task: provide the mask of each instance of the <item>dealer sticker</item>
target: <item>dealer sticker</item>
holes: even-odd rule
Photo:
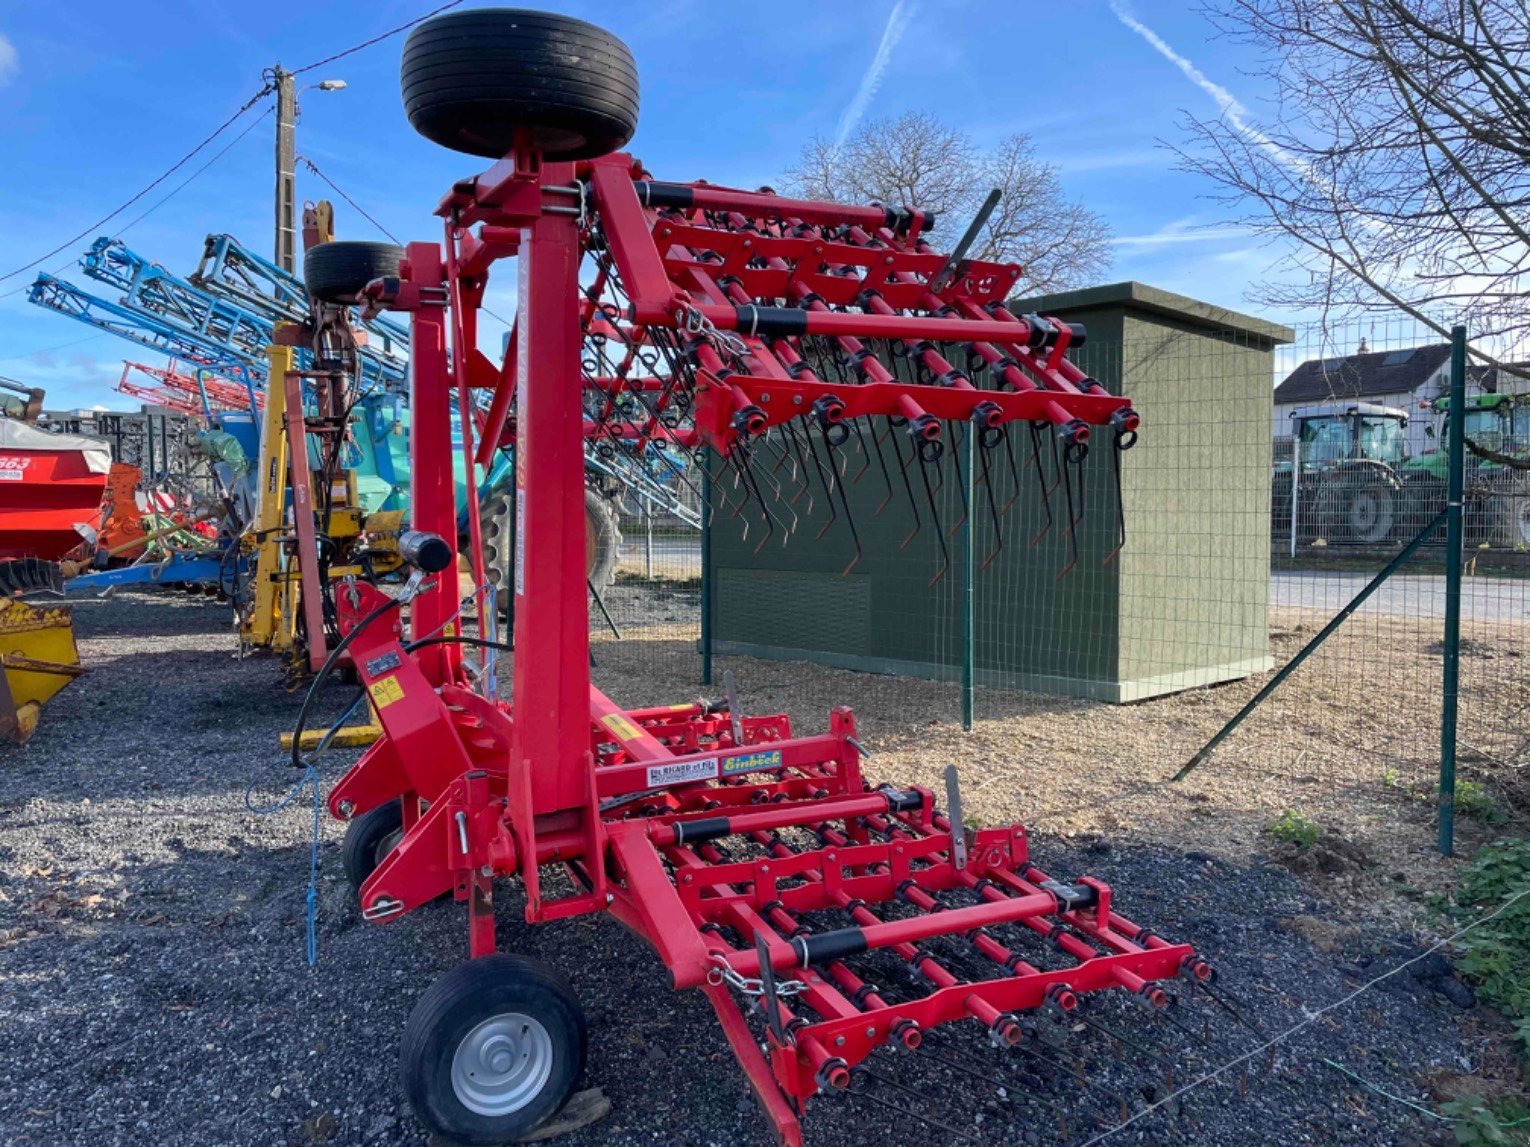
[[[704,759],[649,766],[647,770],[647,786],[653,788],[682,783],[713,779],[717,776],[718,764],[716,757]]]
[[[728,758],[723,762],[721,771],[723,776],[731,776],[758,771],[779,769],[782,765],[782,755],[779,749],[756,752]]]

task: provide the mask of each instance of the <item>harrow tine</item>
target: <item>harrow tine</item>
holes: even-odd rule
[[[1193,982],[1192,989],[1198,988],[1216,1005],[1227,1012],[1237,1022],[1262,1040],[1268,1038],[1265,1032],[1254,1022],[1246,1018],[1235,1005],[1231,998],[1212,989],[1208,982]]]
[[[855,548],[855,556],[841,573],[841,577],[847,576],[861,560],[862,548],[848,499],[842,472],[839,481],[833,484],[839,493],[841,505]],[[837,449],[829,436],[828,427],[820,426],[820,432],[824,441],[824,448],[830,456],[830,471],[834,471],[834,456]],[[811,431],[808,431],[810,447],[816,464],[818,458],[817,448],[811,437]],[[832,509],[832,491],[829,500]]]
[[[941,528],[935,494],[929,481],[928,466],[932,464],[939,468],[939,453],[935,453],[933,461],[927,459],[921,445],[915,445],[915,450],[926,495],[927,502],[941,555],[941,565],[929,583],[930,588],[936,585],[944,576],[950,566],[950,557],[946,541],[946,535]]]
[[[914,528],[900,544],[900,550],[906,548],[918,534],[922,527],[917,508],[917,503],[908,474],[908,466],[918,459],[918,445],[913,446],[913,452],[908,462],[903,459],[897,436],[893,434],[891,443],[898,462],[914,521]]]
[[[788,536],[794,534],[800,522],[799,516],[785,497],[783,487],[771,471],[760,468],[752,471],[755,483],[758,484],[761,477],[771,486],[775,496],[773,500],[778,507],[784,508],[791,518],[790,526],[783,524]]]
[[[894,499],[894,493],[891,483],[890,475],[882,448],[881,439],[878,435],[873,424],[870,428],[870,437],[876,453],[887,491],[886,496],[873,513],[877,518]]]
[[[826,474],[810,429],[803,427],[803,435],[807,440],[807,452],[811,455],[813,467],[824,490],[829,517],[815,536],[815,540],[822,538],[839,518],[834,503],[834,488],[837,484]],[[794,440],[798,437],[794,425],[791,431]],[[832,458],[829,464],[832,470]]]
[[[953,424],[953,438],[951,454],[957,480],[957,485],[962,508],[960,517],[947,532],[947,537],[953,537],[968,520],[970,513],[967,494],[966,481],[962,468],[960,458],[965,439],[963,435],[969,432],[962,424]]]
[[[1050,502],[1050,490],[1048,489],[1040,447],[1040,425],[1032,421],[1029,425],[1032,450],[1030,459],[1026,464],[1026,469],[1034,464],[1037,471],[1045,519],[1044,525],[1030,540],[1030,545],[1034,546],[1051,530],[1053,523],[1053,514]]]
[[[793,424],[789,422],[785,422],[781,424],[782,433],[789,439],[793,451],[801,465],[801,488],[796,496],[791,500],[794,505],[805,493],[808,497],[808,501],[803,511],[803,515],[811,515],[814,503],[809,476],[807,470],[807,463]]]
[[[995,540],[994,548],[982,560],[978,570],[986,569],[1003,549],[1003,537],[1000,519],[1000,512],[996,505],[990,468],[990,452],[995,446],[984,445],[980,435],[981,477],[986,501],[991,517]],[[1000,427],[1000,433],[1007,441],[1007,434]]]
[[[1122,493],[1122,436],[1117,433],[1112,445],[1112,464],[1117,526],[1117,536],[1115,545],[1102,562],[1102,566],[1109,565],[1122,551],[1126,543],[1126,523]]]
[[[1016,1045],[1014,1050],[1031,1055],[1073,1081],[1085,1090],[1114,1102],[1120,1111],[1120,1118],[1123,1123],[1130,1117],[1130,1105],[1124,1097],[1112,1089],[1089,1079],[1084,1072],[1084,1064],[1077,1060],[1072,1068],[1062,1060],[1048,1056],[1036,1050],[1031,1044],[1042,1043],[1057,1052],[1063,1051],[1037,1036],[1028,1044],[1024,1042]]]
[[[1204,1048],[1210,1049],[1212,1045],[1205,1035],[1197,1032],[1192,1028],[1176,1019],[1171,1013],[1173,1008],[1179,1006],[1177,998],[1171,994],[1165,993],[1168,997],[1169,1003],[1168,1007],[1158,1010],[1155,1014],[1155,1018],[1172,1026],[1183,1032]]]
[[[1083,518],[1082,508],[1075,517],[1073,489],[1070,473],[1072,464],[1065,458],[1058,463],[1061,468],[1061,478],[1064,488],[1068,520],[1065,535],[1069,541],[1070,555],[1069,559],[1057,576],[1057,580],[1061,580],[1077,563],[1079,557],[1076,526]],[[1057,448],[1056,440],[1054,436],[1054,454]]]
[[[851,484],[858,484],[870,466],[871,460],[865,446],[865,440],[861,428],[859,418],[850,418],[848,422],[857,439],[863,461],[861,468],[849,480]]]
[[[916,1119],[930,1126],[943,1131],[965,1142],[981,1145],[983,1141],[965,1133],[941,1121],[887,1099],[868,1094],[865,1090],[849,1090],[844,1093],[848,1096],[863,1099]],[[852,1082],[858,1075],[933,1106],[935,1099],[862,1065],[852,1071]]]
[[[1066,1123],[1067,1111],[1063,1106],[1035,1093],[1036,1089],[1027,1086],[1019,1087],[1013,1085],[1016,1077],[1013,1073],[1007,1076],[990,1075],[955,1059],[929,1049],[926,1045],[932,1042],[927,1032],[924,1045],[911,1050],[914,1055],[942,1065],[953,1071],[976,1078],[1004,1090],[1010,1097],[1039,1105],[1050,1110]],[[1037,1081],[1044,1084],[1044,1080],[1037,1076]],[[1068,1135],[1064,1129],[1064,1139]]]
[[[1012,436],[1006,430],[1004,436],[1004,442],[1009,470],[1014,486],[1013,492],[1000,509],[1000,514],[1006,514],[1020,495],[1022,488],[1022,470],[1030,465],[1029,460],[1023,468],[1017,466],[1014,452]]]
[[[1128,1047],[1162,1064],[1168,1074],[1168,1085],[1172,1088],[1173,1073],[1175,1066],[1174,1062],[1159,1051],[1139,1040],[1121,1033],[1098,1021],[1081,1014],[1075,1014],[1070,1017],[1097,1031],[1124,1047]],[[1158,1048],[1165,1047],[1159,1043]]]

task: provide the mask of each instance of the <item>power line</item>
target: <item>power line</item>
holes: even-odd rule
[[[346,57],[390,38],[417,25],[434,16],[459,6],[464,0],[452,0],[413,20],[371,38],[352,47],[296,69],[292,74],[300,75]]]
[[[123,226],[114,230],[114,236],[119,237],[167,203],[204,173],[245,138],[273,112],[274,108],[269,107],[248,125],[242,132],[185,180],[159,200]],[[31,284],[24,284],[0,295],[0,299],[9,298],[30,289]],[[67,268],[72,259],[51,273],[57,275]]]
[[[109,213],[44,254],[26,264],[0,276],[0,282],[4,282],[35,268],[97,231],[145,196],[184,166],[273,90],[270,85],[266,85],[242,105],[237,111],[170,167]]]
[[[305,156],[299,156],[300,161],[314,174],[340,196],[343,200],[396,245],[403,246],[403,242],[371,215],[317,167],[313,161]]]

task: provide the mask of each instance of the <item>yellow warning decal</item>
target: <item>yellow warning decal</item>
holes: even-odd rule
[[[665,707],[667,712],[684,712],[689,711],[694,707],[694,703],[681,703],[679,704],[673,704]]]
[[[447,622],[442,631],[443,636],[454,637],[458,635],[457,627],[454,622]]]
[[[369,687],[369,692],[375,707],[380,710],[404,698],[403,689],[396,676],[389,676],[373,682]]]
[[[644,732],[622,713],[611,713],[601,718],[600,723],[613,733],[620,741],[627,742],[640,739]]]

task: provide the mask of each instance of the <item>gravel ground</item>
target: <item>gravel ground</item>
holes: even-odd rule
[[[435,904],[392,926],[362,926],[340,870],[337,826],[325,822],[320,852],[319,966],[306,966],[302,931],[312,815],[303,805],[266,818],[250,814],[242,801],[251,779],[268,798],[289,780],[275,737],[292,724],[299,698],[282,693],[269,660],[234,661],[225,608],[198,598],[125,595],[76,607],[88,674],[52,703],[32,744],[0,749],[0,1108],[0,1144],[415,1144],[424,1140],[397,1084],[396,1045],[409,1007],[433,978],[465,954],[466,927],[455,904]],[[1273,1056],[1252,1057],[1245,1091],[1236,1071],[1110,1136],[1107,1143],[1411,1143],[1437,1133],[1407,1108],[1374,1095],[1318,1061],[1326,1055],[1387,1089],[1422,1101],[1441,1078],[1487,1069],[1495,1026],[1428,960],[1421,980],[1407,971],[1317,1021]],[[1375,921],[1351,921],[1284,870],[1258,862],[1241,865],[1156,844],[1091,843],[1038,834],[1032,840],[1037,862],[1060,876],[1093,873],[1114,885],[1120,909],[1170,938],[1193,940],[1222,971],[1222,983],[1261,1029],[1278,1032],[1418,952],[1415,940]],[[528,929],[509,894],[499,898],[501,946],[552,961],[568,973],[593,1022],[587,1081],[604,1088],[615,1108],[605,1120],[561,1141],[573,1144],[767,1144],[770,1138],[701,995],[670,993],[657,960],[611,921],[585,919]],[[1120,1118],[1113,1096],[1086,1090],[1053,1067],[1012,1058],[1024,1072],[1003,1089],[925,1060],[888,1055],[878,1069],[941,1101],[938,1108],[900,1094],[898,1102],[944,1119],[963,1134],[989,1143],[1058,1143],[1062,1131],[1047,1102],[1067,1108],[1071,1142],[1085,1142]],[[1185,1032],[1103,1003],[1089,1014],[1137,1040],[1157,1038],[1175,1050],[1177,1085],[1250,1047],[1254,1039],[1230,1021],[1214,1024],[1207,1047]],[[956,1138],[858,1095],[809,1107],[808,1142],[823,1145],[861,1141],[872,1126],[892,1142]],[[1121,1062],[1095,1030],[1067,1031],[1047,1021],[1046,1038],[1083,1059],[1088,1077],[1142,1109],[1165,1081],[1155,1065]],[[999,1054],[954,1029],[947,1053],[968,1050],[985,1073],[999,1069]],[[1205,1006],[1186,1000],[1181,1019],[1198,1033]],[[349,699],[333,690],[329,713]],[[900,990],[891,968],[882,984]]]

